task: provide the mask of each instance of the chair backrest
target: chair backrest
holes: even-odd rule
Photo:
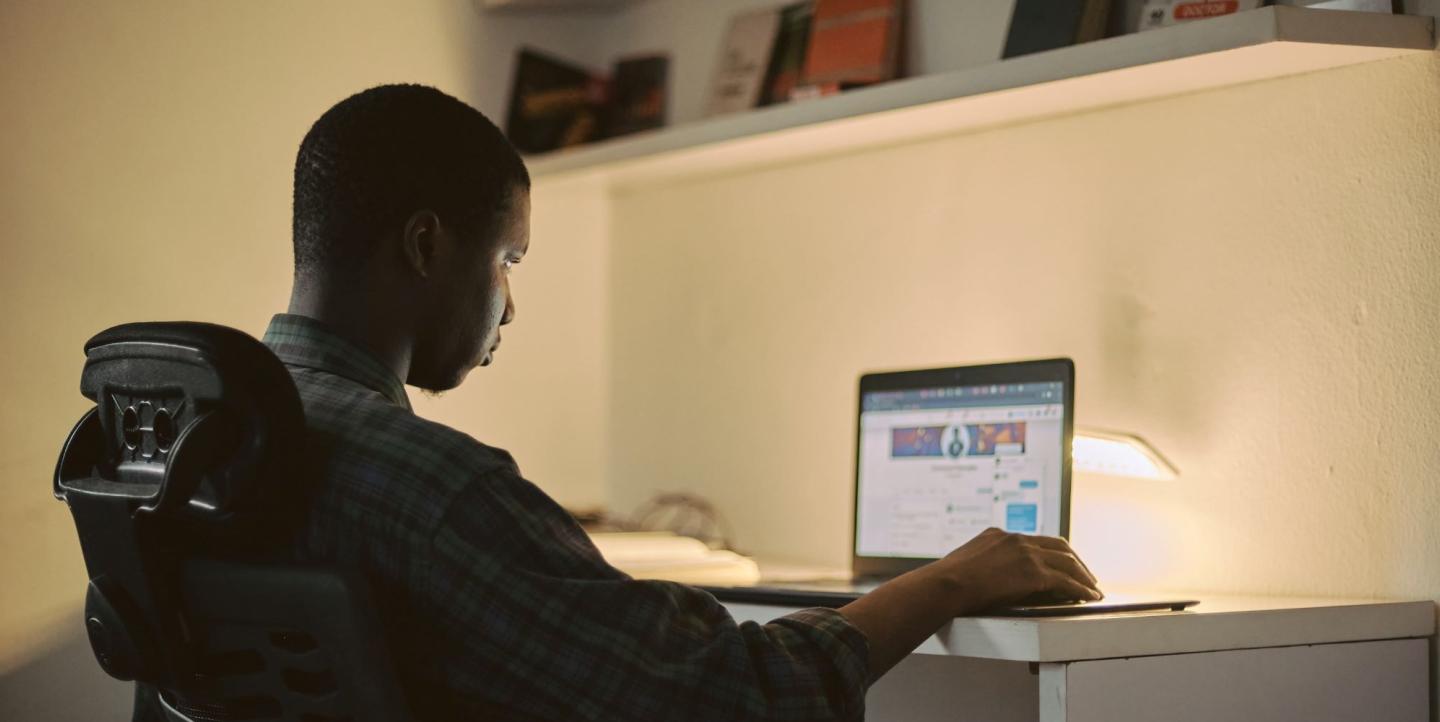
[[[340,570],[296,563],[292,549],[302,506],[304,415],[292,379],[272,353],[249,335],[218,325],[178,322],[125,324],[103,332],[88,341],[80,391],[97,404],[73,428],[57,463],[53,494],[70,506],[90,576],[85,612],[87,631],[98,662],[110,676],[154,686],[172,720],[282,720],[298,722],[393,722],[407,718],[369,591],[361,578]]]

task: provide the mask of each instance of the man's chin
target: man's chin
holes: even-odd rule
[[[435,378],[420,380],[411,378],[408,383],[431,396],[436,397],[461,385],[470,371],[469,366],[456,371],[451,378],[443,381]]]

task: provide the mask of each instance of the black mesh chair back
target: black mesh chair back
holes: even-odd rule
[[[166,717],[175,722],[282,720],[288,722],[398,722],[407,718],[370,594],[362,579],[339,570],[295,562],[293,540],[302,505],[304,416],[293,382],[274,354],[249,335],[223,326],[182,322],[126,324],[103,332],[88,341],[80,391],[96,403],[71,431],[57,465],[53,491],[72,511],[90,579],[85,606],[86,629],[98,662],[109,675],[155,688]]]

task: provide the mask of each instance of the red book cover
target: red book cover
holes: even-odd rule
[[[839,83],[847,85],[873,83],[893,79],[896,73],[901,17],[901,0],[818,0],[815,7],[811,35],[803,72],[803,82],[810,84]]]

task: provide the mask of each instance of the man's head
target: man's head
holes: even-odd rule
[[[326,297],[317,303],[332,309],[337,303],[365,309],[375,324],[392,324],[405,338],[409,352],[408,384],[440,392],[458,385],[473,366],[488,364],[499,341],[499,328],[515,315],[506,273],[528,249],[529,177],[522,160],[500,131],[482,113],[435,89],[416,85],[390,85],[369,89],[343,100],[320,117],[302,141],[295,165],[293,233],[296,293]]]

